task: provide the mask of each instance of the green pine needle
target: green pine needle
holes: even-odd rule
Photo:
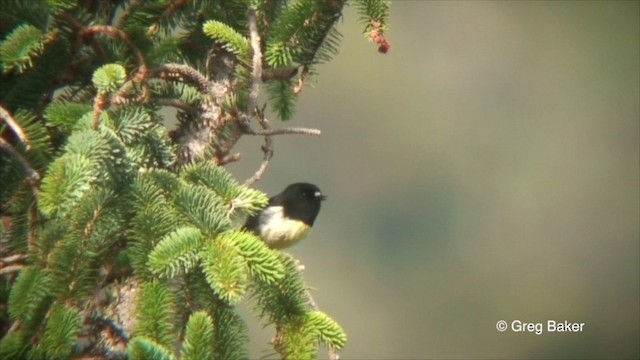
[[[211,20],[204,23],[203,28],[204,33],[212,39],[220,43],[226,49],[241,58],[248,59],[250,52],[250,47],[248,39],[243,36],[227,24],[215,20]]]
[[[354,6],[359,15],[359,20],[364,26],[363,33],[367,34],[372,29],[375,22],[379,22],[382,26],[382,30],[386,30],[389,23],[390,13],[390,2],[386,0],[354,0]]]
[[[169,288],[158,281],[154,281],[143,284],[139,291],[140,291],[136,308],[138,320],[136,324],[135,333],[138,336],[144,336],[168,348],[172,348],[176,339],[176,333],[174,329],[175,317],[176,313],[175,306],[175,297]]]
[[[165,236],[155,247],[149,256],[149,268],[151,272],[162,277],[172,278],[178,275],[189,272],[196,264],[198,260],[198,252],[204,239],[204,237],[198,229],[191,227],[181,227]]]
[[[293,90],[294,84],[293,80],[275,80],[267,83],[267,91],[270,103],[272,107],[282,121],[286,121],[292,118],[295,108],[297,97]]]
[[[321,342],[322,342],[329,347],[340,351],[346,343],[346,335],[342,328],[331,318],[321,311],[309,311],[305,316],[308,324],[315,329]]]
[[[4,69],[4,72],[7,73],[15,69],[19,74],[33,66],[33,60],[44,50],[44,44],[43,33],[40,29],[28,24],[24,24],[15,28],[0,44],[0,61]]]
[[[0,340],[0,359],[22,359],[26,358],[27,351],[32,349],[30,342],[24,331],[18,330],[13,332],[9,332],[4,336]]]
[[[125,68],[121,65],[117,64],[106,64],[96,70],[93,75],[92,81],[94,85],[101,92],[109,93],[113,92],[123,85],[126,79],[126,72]]]
[[[223,202],[221,198],[213,191],[206,187],[197,185],[189,185],[178,188],[175,197],[176,206],[180,209],[181,213],[185,216],[197,227],[205,234],[209,236],[214,236],[226,228],[230,227],[230,220],[228,216],[228,208]]]
[[[242,319],[231,307],[223,306],[217,306],[213,314],[215,327],[214,346],[214,359],[237,360],[247,359],[246,346],[248,339],[248,330],[246,325]]]
[[[297,320],[286,323],[281,328],[279,335],[279,340],[275,345],[276,350],[281,354],[284,359],[311,359],[315,358],[319,347],[317,339],[317,334],[314,328],[309,326],[309,324],[302,319],[297,319]]]
[[[181,356],[181,360],[189,360],[212,359],[213,355],[214,325],[212,318],[205,311],[199,311],[194,313],[190,316],[186,326],[185,337],[183,343],[183,347]]]
[[[92,111],[92,107],[90,104],[82,103],[76,103],[63,100],[59,100],[51,103],[45,110],[44,117],[53,125],[64,130],[69,131],[74,128],[77,122],[87,113]]]
[[[227,241],[231,243],[238,249],[240,253],[245,259],[251,276],[266,284],[274,284],[284,277],[284,266],[277,252],[267,247],[263,241],[251,233],[235,230],[222,233],[216,241]]]
[[[34,266],[30,266],[23,269],[19,274],[13,286],[8,299],[9,314],[12,319],[26,319],[30,318],[33,312],[40,304],[44,298],[48,295],[49,287],[51,283],[51,276],[46,272]]]
[[[287,322],[291,319],[297,318],[305,314],[310,308],[310,304],[309,299],[306,293],[307,289],[307,285],[302,277],[295,260],[289,255],[280,252],[279,256],[284,266],[284,277],[275,284],[265,283],[258,281],[254,282],[252,292],[257,301],[257,310],[261,312],[261,316],[267,318],[269,322],[277,324]]]
[[[132,360],[147,360],[151,359],[156,360],[176,360],[175,356],[166,348],[149,338],[142,336],[136,336],[128,343],[128,358]]]
[[[181,171],[182,176],[188,181],[199,185],[203,185],[212,189],[221,197],[224,202],[229,205],[234,212],[239,212],[245,215],[252,214],[267,205],[268,197],[264,193],[239,184],[238,182],[224,167],[218,166],[210,162],[201,162],[185,166]]]
[[[243,297],[247,287],[248,281],[248,272],[246,263],[233,244],[228,239],[220,238],[209,243],[207,247],[200,253],[201,265],[207,281],[215,293],[223,300],[229,304],[237,304]]]
[[[115,118],[116,126],[116,132],[125,144],[130,144],[135,140],[144,136],[153,125],[155,125],[149,112],[144,108],[137,106],[132,106],[126,108],[119,112]]]
[[[47,174],[42,181],[41,192],[39,198],[39,208],[45,215],[52,216],[57,213],[63,213],[72,208],[85,192],[89,190],[93,182],[97,179],[98,173],[98,163],[88,157],[78,154],[66,154],[54,161],[50,167]]]
[[[82,327],[82,321],[81,316],[78,310],[73,308],[69,308],[61,304],[54,304],[50,311],[50,315],[46,323],[42,339],[39,345],[47,355],[48,358],[57,359],[68,358],[71,354],[75,345],[77,336]]]

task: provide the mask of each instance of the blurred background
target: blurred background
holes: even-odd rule
[[[354,9],[346,9],[340,29],[344,37],[335,60],[319,67],[320,76],[301,93],[295,119],[273,127],[304,126],[322,129],[322,137],[288,136],[275,137],[275,155],[268,171],[256,187],[272,195],[296,180],[316,183],[328,197],[308,239],[288,251],[306,265],[305,276],[321,309],[336,319],[349,335],[342,359],[428,359],[639,358],[640,278],[640,177],[639,2],[475,2],[396,1],[392,4],[389,53],[383,56],[363,36]],[[248,178],[260,163],[262,137],[244,137],[239,147],[244,159],[228,167],[240,180]],[[497,320],[545,323],[543,334],[496,331]],[[261,357],[273,332],[252,322],[251,357]],[[586,323],[581,333],[547,333],[546,320]]]

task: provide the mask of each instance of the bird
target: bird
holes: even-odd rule
[[[314,223],[321,207],[321,202],[327,199],[316,185],[304,182],[298,182],[288,186],[280,193],[270,198],[266,207],[246,220],[243,228],[260,237],[269,248],[276,249],[282,249],[293,245],[306,237]]]

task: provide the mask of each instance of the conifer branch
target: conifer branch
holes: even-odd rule
[[[260,84],[262,80],[262,56],[260,40],[256,19],[256,15],[255,10],[250,6],[247,13],[250,36],[250,42],[253,53],[252,62],[252,78],[249,96],[247,103],[246,111],[241,122],[248,126],[250,120],[250,116],[256,107]]]
[[[310,288],[305,288],[304,294],[307,299],[310,309],[316,311],[320,311],[319,307],[313,298],[309,289]],[[329,360],[339,360],[340,356],[338,350],[330,347],[328,350],[328,356]],[[301,276],[305,268],[305,267],[300,261],[296,259],[295,261],[297,266],[297,269]]]
[[[6,274],[19,271],[25,267],[25,266],[22,262],[28,258],[28,255],[24,254],[17,254],[9,256],[0,259],[0,275]]]
[[[146,2],[143,0],[135,0],[130,2],[128,6],[125,7],[117,22],[115,26],[118,28],[122,28],[127,22],[127,21],[132,14],[141,6]]]
[[[126,33],[116,27],[104,25],[95,25],[83,29],[80,34],[81,38],[82,37],[92,36],[97,33],[104,33],[118,38],[122,40],[131,50],[134,54],[138,63],[139,71],[146,68],[146,62],[142,53],[131,41]]]
[[[30,146],[28,139],[26,135],[20,126],[8,111],[2,106],[0,106],[0,119],[4,120],[5,122],[18,138],[25,146],[26,150],[29,150]]]
[[[312,128],[295,127],[291,128],[273,129],[269,127],[265,128],[263,125],[263,130],[258,130],[248,129],[244,132],[249,135],[265,136],[282,135],[295,134],[302,135],[321,136],[321,130]]]
[[[292,66],[291,67],[273,68],[262,69],[262,80],[266,82],[270,80],[287,80],[295,76],[298,72],[298,67]]]
[[[274,154],[274,135],[321,135],[321,130],[271,124],[265,117],[261,93],[281,120],[292,119],[297,96],[317,64],[336,54],[339,36],[335,26],[346,0],[247,1],[199,2],[177,0],[161,3],[132,0],[123,2],[56,2],[51,6],[26,7],[19,1],[7,9],[16,24],[31,24],[32,32],[22,30],[23,41],[14,41],[12,62],[28,70],[5,73],[11,90],[0,96],[0,126],[8,129],[0,141],[0,155],[14,171],[0,171],[6,225],[11,234],[0,239],[0,275],[11,280],[2,293],[7,300],[3,315],[8,321],[0,347],[4,358],[79,358],[88,356],[128,358],[245,358],[246,329],[234,305],[251,291],[258,299],[257,309],[277,330],[275,350],[286,358],[312,358],[323,343],[329,351],[329,358],[337,360],[347,336],[333,319],[319,310],[295,262],[267,248],[259,238],[236,229],[236,220],[255,214],[269,202],[266,194],[242,185],[221,166],[241,159],[232,149],[244,135],[260,136],[263,155],[247,184],[253,184],[266,173]],[[388,7],[380,0],[352,0],[363,5],[368,37],[386,47],[382,34],[388,23]],[[159,123],[158,105],[176,107],[179,126],[170,132]],[[10,24],[1,30],[4,39],[23,25]],[[12,111],[18,108],[35,110],[24,115]]]
[[[136,73],[133,77],[132,81],[126,83],[115,93],[114,100],[117,103],[123,103],[122,96],[132,88],[134,82],[143,82],[149,75],[149,73],[145,58],[140,50],[129,38],[125,32],[116,27],[105,25],[95,25],[83,29],[80,33],[81,37],[92,36],[97,33],[104,33],[121,39],[129,48],[133,53],[136,59],[138,66]],[[136,100],[140,101],[144,100],[148,95],[148,89],[145,83],[143,87],[141,96]],[[94,126],[97,120],[94,118]]]
[[[108,103],[108,94],[104,92],[98,92],[94,98],[93,107],[93,114],[92,127],[94,130],[98,130],[100,123],[100,118],[102,114]]]
[[[247,13],[250,36],[250,43],[253,51],[252,64],[252,79],[250,92],[245,113],[241,118],[241,122],[244,126],[246,132],[252,131],[250,124],[250,114],[253,114],[257,103],[257,98],[259,94],[259,86],[262,79],[262,56],[260,44],[260,39],[257,26],[255,10],[250,7]],[[250,178],[245,181],[245,186],[251,186],[260,179],[262,175],[266,170],[273,156],[273,141],[271,136],[265,136],[265,143],[262,147],[264,155],[263,160],[257,171]],[[260,125],[266,130],[270,129],[269,122],[265,119],[262,111],[256,111]]]
[[[258,169],[244,184],[249,187],[259,180],[267,168],[274,154],[272,135],[291,134],[320,135],[321,131],[316,129],[298,128],[271,129],[268,121],[264,116],[264,111],[259,110],[255,110],[259,93],[259,87],[262,80],[262,56],[260,44],[260,39],[256,19],[255,10],[251,8],[247,12],[251,46],[253,51],[252,72],[252,80],[250,93],[245,114],[241,117],[241,121],[243,128],[245,134],[265,136],[265,143],[262,148],[264,154],[263,159]],[[256,113],[259,123],[264,130],[253,130],[250,125],[250,119],[249,114]]]
[[[20,271],[21,270],[26,266],[23,265],[9,265],[11,266],[1,267],[0,268],[0,275],[3,275],[11,273]]]
[[[169,63],[158,66],[152,73],[152,75],[166,80],[186,80],[189,82],[194,84],[202,93],[209,94],[212,92],[212,87],[209,81],[199,72],[190,66],[174,63]]]
[[[236,154],[232,154],[224,156],[223,158],[218,161],[218,165],[225,165],[234,162],[239,161],[241,158],[241,154],[239,153],[234,153]]]
[[[263,174],[266,170],[273,156],[274,152],[273,145],[273,141],[270,135],[265,135],[265,144],[261,147],[264,154],[263,159],[257,171],[250,178],[245,181],[244,186],[250,186],[259,180]],[[262,111],[258,111],[258,121],[265,131],[271,130],[269,123],[266,118],[264,118]],[[251,128],[247,128],[248,131]]]
[[[24,260],[28,258],[28,255],[24,254],[14,254],[0,259],[0,265],[2,266],[7,265]]]
[[[188,113],[193,113],[197,110],[195,108],[180,100],[172,98],[159,98],[155,100],[159,105],[166,106],[168,106],[176,108]]]
[[[190,1],[186,0],[178,0],[176,1],[170,1],[169,5],[165,11],[164,11],[160,17],[162,19],[170,19],[179,9],[184,7],[188,5]]]
[[[310,69],[308,65],[304,65],[301,72],[296,85],[293,90],[294,94],[298,95],[302,90],[305,81]]]

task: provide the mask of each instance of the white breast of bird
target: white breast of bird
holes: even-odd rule
[[[293,245],[302,239],[308,234],[310,227],[302,221],[288,218],[284,216],[282,207],[276,206],[272,206],[263,211],[259,218],[260,237],[266,242],[269,247],[279,249]]]

